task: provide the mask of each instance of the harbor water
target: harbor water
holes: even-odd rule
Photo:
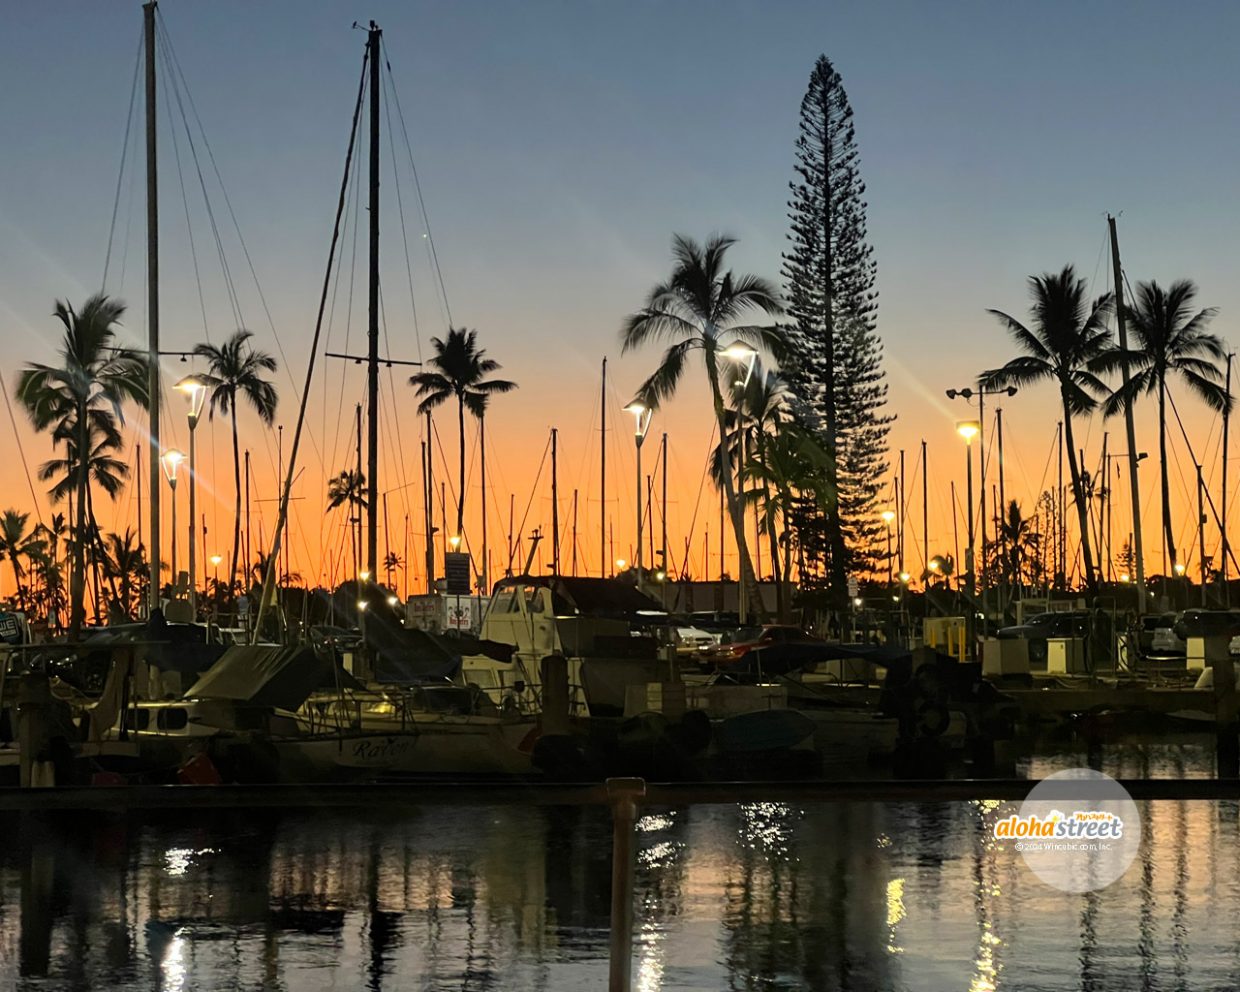
[[[481,808],[421,807],[406,812],[193,810],[116,814],[81,812],[0,816],[0,987],[7,989],[254,990],[605,990],[612,825],[606,809],[507,805]],[[1228,989],[1240,986],[1240,806],[1233,802],[1143,801],[1141,854],[1123,878],[1100,892],[1074,896],[1046,887],[988,833],[984,816],[992,809],[982,790],[973,802],[701,805],[643,810],[638,826],[633,987],[638,990],[1035,990]],[[1193,777],[1213,774],[1210,742],[1187,739],[1173,744],[1114,746],[1040,759],[1024,770],[1034,777],[1089,761],[1116,777]]]

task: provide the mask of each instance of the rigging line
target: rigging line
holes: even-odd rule
[[[519,536],[524,534],[529,512],[538,489],[542,474],[550,449],[550,437],[549,434],[538,469],[520,524],[516,529],[515,536]],[[515,541],[513,555],[508,558],[507,571],[511,575],[515,552],[516,544]]]
[[[43,524],[42,512],[33,482],[21,437],[10,399],[4,376],[0,374],[0,391],[3,395],[4,402],[13,428],[15,438],[32,498],[34,508],[40,524]]]
[[[689,528],[689,545],[686,549],[678,575],[682,576],[686,574],[689,564],[689,559],[692,549],[703,492],[710,468],[711,456],[714,450],[718,424],[713,423],[708,441],[704,465],[699,482],[699,487]],[[709,574],[708,562],[703,562],[703,578]]]
[[[441,270],[434,238],[409,138],[406,124],[389,59],[386,53],[388,46],[385,38],[382,43],[385,52],[384,63],[392,80],[393,102],[395,103],[403,137],[409,158],[418,201],[424,225],[426,229],[429,253],[438,282],[449,326],[453,326],[449,301]]]
[[[396,193],[410,300],[413,326],[419,361],[423,361],[422,346],[412,272],[412,267],[407,237],[406,222],[396,157],[396,147],[390,136],[394,133],[391,116],[391,99],[383,101],[387,119],[388,146],[391,155],[393,182]],[[391,90],[395,88],[389,68],[389,74],[386,80]]]
[[[185,84],[186,96],[189,106],[203,139],[203,145],[225,201],[226,207],[238,237],[243,254],[252,277],[263,309],[296,395],[300,399],[298,388],[273,319],[250,253],[242,232],[216,160],[189,89],[187,81],[165,26],[162,14],[157,10],[162,36],[173,67]],[[322,461],[322,457],[313,438],[310,439]]]
[[[362,84],[365,80],[369,62],[368,53],[363,59],[362,74],[352,119],[345,166],[333,226],[333,231],[316,318],[315,329],[309,352],[305,389],[298,394],[301,400],[286,473],[271,551],[268,555],[255,630],[261,630],[267,599],[272,592],[275,573],[275,563],[280,551],[283,524],[286,519],[294,467],[305,418],[306,404],[316,362],[329,287],[330,276],[340,233],[340,221],[345,207],[348,177],[355,149],[362,104]]]
[[[139,68],[141,64],[144,38],[143,31],[140,30],[134,66],[126,123],[108,238],[101,286],[101,290],[106,287],[109,270],[119,204],[134,115]]]
[[[360,205],[361,181],[355,174],[353,185],[354,200],[352,210],[352,242],[349,275],[348,293],[345,308],[345,327],[344,352],[348,352],[351,339],[351,332],[357,269],[357,243],[361,210]],[[335,438],[333,444],[331,465],[327,470],[334,473],[339,451],[341,433],[345,424],[343,401],[347,376],[347,365],[342,363]],[[368,86],[364,80],[363,85],[363,100]],[[360,157],[358,168],[360,175]],[[343,256],[340,265],[343,267]],[[350,217],[346,217],[347,224]]]
[[[196,147],[182,99],[181,86],[166,59],[161,64],[164,73],[166,85],[172,93],[181,114],[182,122],[204,200],[204,204],[219,257],[226,290],[237,327],[244,327],[245,323],[233,280],[228,265],[223,243],[211,204]],[[161,28],[161,35],[167,50],[171,52],[171,43],[166,31]],[[173,129],[174,141],[175,146],[175,129]],[[171,107],[169,113],[171,121]]]
[[[192,263],[206,342],[211,342],[199,265],[189,208],[175,124],[172,113],[171,101],[164,101],[174,153],[174,156],[182,199]],[[165,66],[165,77],[167,71]]]
[[[361,160],[359,156],[354,162],[347,177],[346,208],[344,219],[344,231],[347,235],[356,227],[357,211],[353,198],[353,192],[357,187],[357,176]],[[327,320],[327,338],[329,346],[333,336],[341,281],[344,270],[343,253],[339,253],[336,260]],[[343,415],[343,395],[346,366],[342,365],[340,375],[341,394],[339,399],[330,459],[323,467],[324,473],[328,475],[334,474],[340,439],[341,422]],[[328,375],[322,377],[322,411],[323,419],[322,430],[325,441],[328,436],[327,420],[329,415],[328,396]],[[351,304],[345,309],[346,333],[345,343],[342,350],[347,353],[351,318]],[[351,280],[355,271],[355,263],[350,269]],[[356,253],[355,234],[354,236],[354,257]]]
[[[387,367],[390,388],[386,391],[388,403],[391,409],[391,426],[398,442],[395,449],[395,459],[398,477],[401,482],[401,499],[403,507],[407,514],[411,510],[408,494],[410,484],[404,458],[399,457],[403,447],[399,442],[402,431],[398,406],[396,402],[396,388],[395,375],[391,366]],[[382,284],[380,280],[379,287],[379,297],[380,315],[389,356],[391,355]],[[383,403],[381,398],[380,409],[383,413]],[[392,446],[388,446],[390,454]]]

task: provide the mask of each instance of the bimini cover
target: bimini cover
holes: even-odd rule
[[[321,688],[335,688],[338,683],[350,688],[361,688],[360,684],[343,670],[333,671],[334,661],[319,657],[309,647],[289,647],[266,645],[240,645],[231,647],[185,693],[185,698],[228,699],[259,706],[296,710],[315,691]]]
[[[367,631],[367,643],[375,652],[375,680],[384,683],[404,683],[415,684],[450,680],[460,668],[461,653],[451,639],[436,637],[420,630],[377,625]]]

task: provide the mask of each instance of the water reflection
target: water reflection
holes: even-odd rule
[[[573,990],[606,988],[611,828],[605,811],[585,809],[419,809],[408,813],[224,814],[0,818],[0,986],[25,990],[63,989],[180,990],[233,987],[270,989]],[[1240,811],[1235,803],[1143,803],[1144,837],[1137,861],[1123,879],[1098,894],[1070,895],[1046,888],[986,828],[994,803],[925,805],[838,804],[797,807],[774,803],[645,810],[637,828],[635,989],[838,990],[1233,988],[1240,976],[1240,948],[1229,928],[1240,913]],[[1110,774],[1203,772],[1192,750],[1176,747],[1159,756],[1103,746],[1093,754]]]

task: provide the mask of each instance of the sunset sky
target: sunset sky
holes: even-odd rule
[[[1026,276],[1074,262],[1096,295],[1111,289],[1105,213],[1116,213],[1129,280],[1195,278],[1202,304],[1221,308],[1213,329],[1234,341],[1240,302],[1232,237],[1240,180],[1233,52],[1240,11],[1233,3],[1080,5],[735,3],[167,3],[160,8],[271,313],[268,318],[202,145],[197,146],[243,322],[278,359],[286,453],[306,363],[365,40],[352,21],[378,20],[415,159],[453,323],[470,327],[520,390],[496,401],[487,423],[492,578],[506,566],[510,493],[518,526],[551,528],[549,464],[534,487],[550,428],[558,427],[565,568],[574,488],[579,491],[580,566],[599,569],[599,366],[609,356],[608,506],[617,557],[632,558],[634,481],[631,421],[620,410],[658,358],[655,351],[620,357],[618,327],[668,269],[671,232],[735,235],[731,266],[778,279],[799,104],[816,56],[827,53],[842,75],[853,105],[875,257],[890,395],[892,463],[907,449],[910,571],[922,567],[919,443],[930,445],[930,553],[952,551],[948,482],[963,486],[964,455],[953,425],[969,411],[942,395],[1013,355],[988,306],[1026,315]],[[24,361],[51,361],[60,328],[49,315],[57,297],[79,303],[101,285],[142,18],[140,4],[69,2],[11,8],[0,36],[0,340],[8,389]],[[169,350],[224,339],[237,325],[176,102],[161,77],[162,335]],[[448,324],[394,106],[396,174],[385,142],[382,199],[385,353],[416,361]],[[341,514],[324,515],[326,477],[353,465],[353,407],[365,395],[361,368],[320,362],[312,392],[292,542],[293,567],[308,577],[343,579]],[[712,426],[699,367],[680,395],[655,417],[642,468],[655,468],[659,435],[669,433],[669,546],[678,571],[690,534],[689,573],[717,573],[718,497],[700,484]],[[380,488],[388,492],[389,544],[403,556],[404,515],[411,517],[414,576],[421,576],[420,429],[407,369],[383,373],[384,445]],[[1045,385],[1004,401],[1008,493],[1031,511],[1039,489],[1053,485],[1056,392]],[[136,345],[146,341],[140,89],[106,289],[131,304],[124,324]],[[228,552],[233,481],[226,423],[202,424],[199,451],[208,554]],[[354,352],[365,347],[365,196],[355,262],[350,229],[326,348]],[[18,432],[0,415],[6,506],[30,507],[16,436],[33,470],[51,451],[17,411]],[[1148,566],[1159,569],[1157,437],[1147,409],[1138,421]],[[1219,421],[1178,388],[1174,395],[1216,501],[1219,488]],[[1173,425],[1177,541],[1196,571],[1192,459]],[[244,415],[242,445],[252,451],[257,499],[274,499],[278,436]],[[1076,439],[1095,469],[1106,430],[1112,451],[1125,451],[1122,422],[1078,422]],[[436,476],[455,485],[455,409],[437,416]],[[470,549],[481,552],[477,463],[471,426]],[[134,523],[134,490],[99,513],[106,530]],[[1115,547],[1128,532],[1127,485],[1116,486]],[[270,536],[275,504],[254,504],[254,538]],[[182,402],[172,396],[173,444],[187,448]],[[413,270],[412,305],[396,193],[400,189]],[[195,366],[167,360],[167,383]]]

